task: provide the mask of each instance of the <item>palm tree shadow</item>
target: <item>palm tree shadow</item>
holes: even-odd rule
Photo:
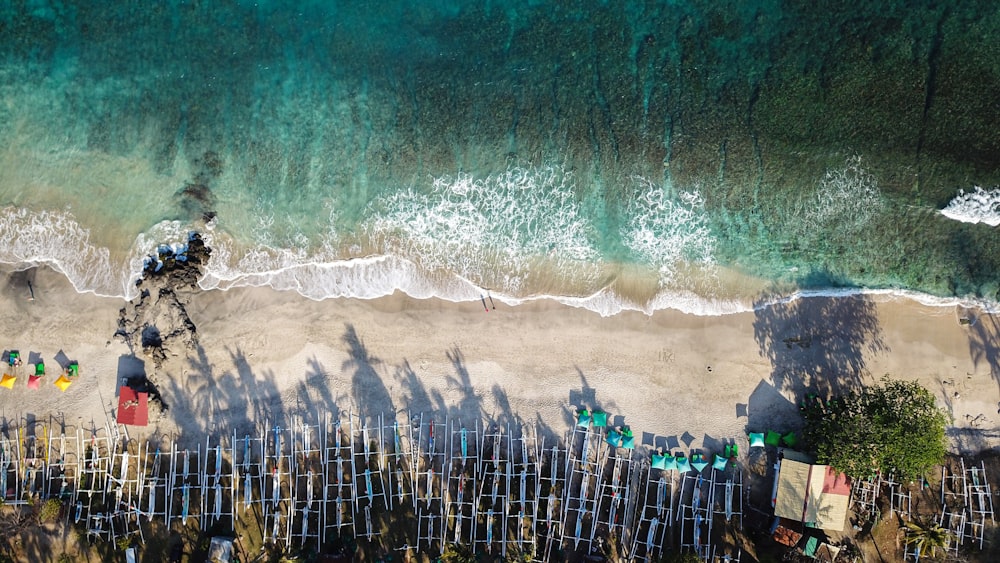
[[[447,378],[448,384],[456,386],[462,392],[462,397],[458,405],[457,410],[462,413],[467,413],[467,416],[480,416],[484,415],[482,397],[476,394],[471,378],[470,374],[466,365],[464,355],[460,348],[456,346],[446,352],[446,356],[451,363],[455,371],[456,376]]]
[[[373,422],[381,412],[395,412],[396,410],[389,392],[376,368],[382,361],[376,357],[372,356],[357,333],[353,325],[348,323],[345,327],[345,332],[342,338],[343,342],[348,345],[349,359],[342,364],[342,370],[352,372],[352,383],[351,387],[354,402],[358,409],[359,415],[367,417]]]
[[[839,297],[804,297],[776,303],[773,295],[762,295],[755,304],[754,334],[761,355],[771,361],[773,385],[780,390],[801,394],[812,392],[822,396],[839,395],[860,388],[868,374],[866,358],[888,352],[879,320],[876,304],[867,295],[854,295]]]
[[[324,421],[327,414],[331,415],[335,420],[339,415],[338,398],[331,393],[331,386],[327,379],[331,376],[317,358],[313,357],[308,360],[308,367],[305,380],[300,382],[297,387],[297,410],[300,415],[307,416],[314,416],[316,424]]]

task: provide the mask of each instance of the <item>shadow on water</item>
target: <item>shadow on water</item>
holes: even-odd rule
[[[764,295],[758,300],[753,325],[755,338],[761,355],[771,361],[773,386],[780,391],[789,391],[799,395],[810,392],[823,396],[838,395],[861,387],[867,373],[866,356],[888,352],[878,318],[876,305],[868,296],[854,295],[839,297],[808,297],[771,305],[774,296]]]

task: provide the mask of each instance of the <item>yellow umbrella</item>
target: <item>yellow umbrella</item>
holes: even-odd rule
[[[73,382],[64,375],[61,375],[54,383],[55,386],[59,387],[61,391],[65,392],[66,390]]]
[[[17,377],[10,374],[5,373],[0,381],[0,385],[9,389],[12,389]]]

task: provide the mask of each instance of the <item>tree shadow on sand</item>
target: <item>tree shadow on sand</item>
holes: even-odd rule
[[[185,399],[172,401],[172,415],[179,425],[180,435],[174,438],[181,442],[188,437],[193,440],[203,440],[205,435],[222,436],[230,435],[234,430],[241,434],[272,421],[284,421],[285,414],[276,376],[272,371],[256,372],[251,366],[245,351],[240,348],[228,350],[232,369],[220,369],[212,364],[203,348],[199,345],[187,360],[187,368],[182,374],[173,376],[168,380],[164,395]]]
[[[1000,385],[1000,319],[995,315],[985,313],[974,317],[966,316],[962,322],[968,327],[970,356],[974,366],[977,370],[981,367],[988,367],[993,379]]]
[[[395,407],[390,393],[376,367],[383,363],[380,359],[370,354],[353,325],[348,323],[345,327],[345,332],[342,338],[343,342],[348,346],[349,359],[343,363],[342,370],[346,372],[352,372],[351,385],[353,401],[357,408],[359,416],[366,417],[373,423],[380,413],[395,412]]]
[[[774,295],[763,295],[755,304],[754,334],[761,355],[769,360],[772,366],[772,382],[777,389],[800,395],[810,391],[821,396],[839,395],[861,387],[868,372],[866,356],[881,354],[888,351],[878,318],[876,304],[866,295],[855,295],[836,297],[805,297],[774,304]]]
[[[324,423],[326,415],[330,415],[332,419],[338,419],[340,410],[338,405],[342,397],[334,395],[331,391],[333,387],[329,380],[333,376],[318,359],[314,357],[308,360],[308,368],[305,375],[305,379],[298,384],[296,390],[296,405],[295,412],[309,420],[313,420],[317,423]]]
[[[456,425],[469,427],[478,422],[483,429],[496,425],[505,433],[510,432],[512,437],[524,437],[530,440],[545,438],[546,442],[551,444],[558,434],[537,414],[532,418],[525,418],[511,404],[507,391],[502,385],[494,384],[489,387],[476,387],[466,364],[464,354],[460,348],[455,347],[444,352],[455,373],[446,377],[446,390],[429,389],[406,359],[396,369],[396,377],[401,383],[406,395],[406,406],[412,413],[425,412],[434,417],[446,417]]]

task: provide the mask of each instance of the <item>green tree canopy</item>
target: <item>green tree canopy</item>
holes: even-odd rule
[[[948,420],[946,413],[938,407],[932,394],[916,382],[893,380],[885,376],[879,384],[830,401],[821,409],[805,409],[806,423],[805,434],[810,444],[815,448],[818,461],[831,466],[852,478],[867,478],[878,472],[906,479],[916,479],[943,461],[946,453],[945,430]]]

